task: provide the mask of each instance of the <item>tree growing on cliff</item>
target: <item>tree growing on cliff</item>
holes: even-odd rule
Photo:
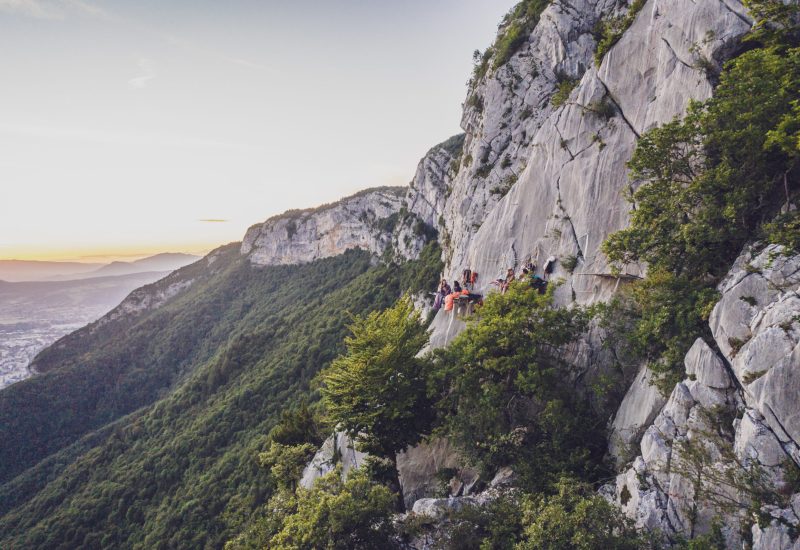
[[[741,250],[798,190],[796,105],[800,90],[800,49],[774,45],[749,51],[726,64],[713,98],[703,103],[691,103],[685,117],[651,130],[641,137],[629,165],[633,181],[639,185],[629,198],[634,205],[630,226],[609,236],[602,249],[611,261],[622,265],[638,261],[648,265],[648,278],[633,285],[631,295],[636,306],[636,322],[629,334],[633,344],[649,362],[665,395],[683,375],[683,357],[696,337],[708,332],[707,317],[715,301],[714,288]],[[767,234],[779,236],[782,243],[793,246],[791,218],[786,218],[774,226],[766,226]]]
[[[579,393],[569,377],[574,373],[564,358],[563,346],[575,341],[587,326],[589,314],[581,308],[552,308],[552,291],[542,296],[528,284],[511,284],[507,293],[490,295],[468,327],[447,349],[437,350],[432,376],[442,430],[457,444],[468,461],[490,473],[502,466],[511,466],[519,476],[521,485],[528,490],[543,490],[563,472],[591,478],[605,450],[601,414],[592,411],[588,395]]]
[[[396,454],[417,442],[428,429],[431,421],[430,404],[426,396],[425,361],[416,356],[428,341],[428,334],[409,297],[405,296],[389,309],[356,318],[350,328],[352,334],[345,340],[347,352],[335,360],[321,375],[322,385],[321,392],[330,419],[353,439],[358,449],[390,463],[388,484],[399,496],[400,490],[396,467]]]

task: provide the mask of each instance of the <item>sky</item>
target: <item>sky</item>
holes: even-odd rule
[[[419,160],[430,147],[461,131],[459,125],[473,51],[491,44],[499,21],[515,0],[53,0],[0,0],[0,258],[93,261],[132,258],[165,251],[203,253],[223,243],[241,240],[247,227],[290,208],[304,208],[335,200],[366,187],[409,184]]]

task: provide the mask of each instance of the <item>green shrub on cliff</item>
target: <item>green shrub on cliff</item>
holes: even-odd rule
[[[592,478],[605,448],[601,416],[592,413],[588,397],[578,393],[570,382],[569,365],[563,357],[561,347],[575,340],[587,326],[589,315],[584,309],[552,308],[552,294],[540,295],[526,283],[513,284],[507,293],[491,295],[464,332],[457,337],[447,349],[437,350],[432,373],[432,388],[438,400],[440,429],[458,445],[469,462],[490,471],[502,466],[512,466],[521,477],[523,486],[536,490],[546,487],[559,472],[567,471],[586,478]]]
[[[707,331],[706,319],[714,299],[714,288],[748,240],[754,238],[762,224],[771,220],[788,197],[797,191],[796,158],[791,139],[796,100],[800,95],[800,50],[775,46],[748,51],[725,65],[715,96],[704,103],[691,103],[685,118],[657,127],[642,136],[629,164],[633,181],[640,185],[629,199],[634,206],[629,227],[611,235],[602,246],[609,259],[620,265],[641,261],[649,266],[647,280],[635,284],[632,293],[638,309],[633,337],[662,377],[662,387],[666,392],[683,373],[682,358],[693,340]],[[778,221],[779,227],[771,226],[771,232],[779,235],[781,227],[792,228]]]

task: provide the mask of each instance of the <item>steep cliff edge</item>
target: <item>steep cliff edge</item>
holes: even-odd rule
[[[721,297],[710,318],[714,342],[696,341],[685,360],[687,378],[677,385],[654,421],[641,427],[646,429],[631,467],[618,476],[612,491],[615,499],[638,525],[674,536],[690,537],[708,532],[716,518],[723,518],[723,528],[729,547],[740,546],[743,539],[752,541],[753,549],[795,548],[792,541],[800,519],[800,492],[790,480],[800,464],[798,422],[800,411],[796,397],[800,386],[800,256],[784,256],[782,247],[772,246],[744,251],[720,286]],[[635,385],[629,391],[629,400],[643,390]]]
[[[588,303],[608,298],[618,284],[598,248],[609,234],[627,225],[629,206],[623,193],[630,187],[625,163],[630,159],[639,134],[683,114],[690,99],[703,100],[712,95],[711,71],[727,58],[751,26],[740,2],[647,1],[614,47],[606,54],[598,68],[591,59],[596,44],[592,30],[599,20],[625,9],[612,2],[586,0],[579,2],[549,4],[527,42],[504,67],[492,73],[471,92],[483,98],[483,111],[465,107],[466,152],[478,160],[489,153],[487,162],[500,161],[501,151],[511,150],[518,179],[500,200],[490,200],[490,185],[469,171],[456,177],[444,214],[449,241],[444,241],[448,275],[455,276],[466,266],[482,274],[483,286],[500,273],[530,257],[539,266],[551,255],[559,259],[556,275],[567,279],[559,301]],[[579,80],[562,105],[554,106],[554,91],[570,79]],[[576,263],[572,272],[564,267],[567,258]],[[509,122],[497,120],[508,111]],[[514,75],[523,75],[516,85]]]
[[[241,247],[241,253],[249,258],[254,265],[281,265],[305,263],[341,254],[351,248],[360,248],[381,256],[391,242],[391,237],[403,200],[404,188],[379,188],[364,191],[335,203],[308,210],[289,211],[250,228],[245,235]]]

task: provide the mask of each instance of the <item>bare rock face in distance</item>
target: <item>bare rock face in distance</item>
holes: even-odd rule
[[[241,248],[242,254],[248,255],[252,263],[258,265],[280,265],[306,263],[344,253],[348,248],[361,248],[380,256],[391,242],[391,232],[386,231],[387,224],[391,223],[392,216],[397,216],[402,204],[403,188],[382,188],[362,192],[333,204],[309,210],[291,211],[269,219],[262,224],[251,227],[244,237]]]

